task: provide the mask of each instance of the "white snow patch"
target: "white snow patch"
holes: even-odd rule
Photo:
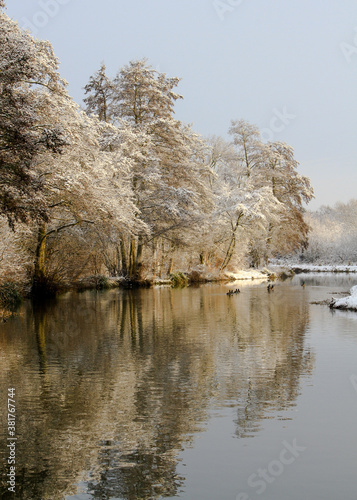
[[[229,279],[237,281],[240,280],[254,280],[256,279],[265,280],[269,279],[267,273],[264,273],[260,271],[254,270],[238,270],[240,271],[232,272],[226,272],[224,273]]]
[[[357,311],[357,285],[356,285],[351,288],[350,292],[350,296],[345,297],[340,299],[332,299],[330,307],[336,309],[341,309]]]
[[[357,273],[357,265],[323,265],[301,264],[289,264],[288,267],[292,269],[296,272],[332,272],[337,273],[335,272],[352,273]],[[273,267],[275,266],[270,266]]]

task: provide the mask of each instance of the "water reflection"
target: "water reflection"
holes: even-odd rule
[[[224,287],[212,286],[181,290],[162,289],[68,294],[43,306],[26,303],[20,316],[1,326],[0,383],[3,395],[13,385],[17,392],[18,423],[17,480],[19,499],[60,499],[78,494],[77,483],[93,498],[149,499],[175,495],[185,482],[177,473],[177,458],[180,450],[193,442],[196,433],[205,429],[211,410],[228,406],[236,408],[236,437],[254,436],[263,419],[279,414],[293,405],[299,392],[300,379],[313,369],[313,355],[305,345],[304,335],[309,322],[309,310],[306,295],[288,285],[282,285],[269,295],[263,285],[246,287],[239,296],[226,297]],[[1,454],[6,448],[6,436],[2,425],[0,446]],[[6,499],[6,484],[2,481],[0,496]]]
[[[347,291],[354,285],[357,283],[357,273],[341,273],[336,275],[336,273],[302,273],[295,276],[292,281],[293,284],[298,284],[302,285],[304,283],[308,286],[316,286],[320,287],[327,286],[337,286],[338,289],[343,289]]]

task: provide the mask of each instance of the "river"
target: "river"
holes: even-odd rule
[[[175,498],[196,500],[357,500],[357,313],[330,310],[327,306],[311,304],[348,291],[357,281],[357,275],[300,275],[289,281],[277,283],[269,294],[266,284],[258,281],[239,282],[240,293],[227,297],[227,286],[214,284],[182,289],[166,288],[68,293],[44,304],[25,302],[17,316],[0,325],[0,444],[1,474],[0,497],[30,500],[150,499]],[[7,398],[10,387],[14,389],[16,442],[9,439]],[[8,491],[10,446],[14,442],[16,495]]]

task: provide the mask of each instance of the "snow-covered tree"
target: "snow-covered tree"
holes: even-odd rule
[[[140,218],[150,230],[150,238],[140,232],[134,237],[129,238],[124,234],[121,241],[121,252],[123,259],[123,269],[133,277],[141,275],[141,270],[144,246],[150,243],[155,244],[161,237],[169,240],[172,247],[185,240],[185,232],[200,220],[202,212],[208,205],[210,200],[208,179],[209,170],[205,162],[205,143],[192,129],[174,118],[174,103],[182,97],[173,90],[179,82],[179,78],[168,78],[165,74],[157,72],[143,60],[131,62],[120,71],[114,81],[112,105],[112,114],[114,122],[119,129],[130,126],[137,139],[136,143],[141,154],[129,157],[135,162],[132,171],[132,187],[135,197],[135,202],[140,212]]]
[[[65,99],[65,82],[61,79],[57,69],[58,63],[48,42],[36,40],[23,30],[2,11],[0,11],[0,213],[6,216],[11,226],[17,221],[26,221],[30,218],[46,218],[46,209],[42,194],[43,179],[34,168],[34,164],[43,152],[60,154],[67,141],[58,120],[51,123],[47,120],[47,115],[58,101]]]
[[[265,193],[271,193],[273,197],[269,196],[266,201],[275,199],[276,203],[275,209],[271,213],[275,216],[267,219],[265,243],[262,245],[262,235],[256,238],[257,244],[252,241],[251,245],[252,253],[256,256],[254,260],[257,265],[261,259],[267,260],[274,253],[286,254],[306,244],[309,227],[304,220],[304,211],[303,202],[307,203],[313,198],[313,191],[309,179],[299,174],[297,170],[299,163],[295,160],[293,148],[284,143],[278,142],[265,144],[261,142],[259,130],[247,122],[241,120],[232,123],[230,133],[233,137],[233,143],[237,149],[238,163],[238,175],[245,177],[250,181],[248,189],[252,192],[258,193],[260,189],[265,189]]]
[[[106,74],[106,67],[104,63],[102,63],[99,70],[90,78],[88,84],[84,87],[85,93],[89,95],[84,100],[86,107],[86,112],[89,114],[94,114],[98,116],[99,120],[106,122],[111,122],[113,90],[113,84],[109,77]]]
[[[246,178],[241,180],[238,184],[222,184],[221,189],[221,196],[217,206],[219,215],[220,227],[222,234],[221,240],[225,245],[226,248],[223,260],[220,266],[221,270],[225,269],[230,262],[234,253],[239,235],[242,230],[248,231],[252,239],[256,238],[259,233],[266,231],[269,224],[273,221],[278,219],[278,215],[280,208],[280,204],[273,194],[271,188],[266,186],[256,189],[250,179]]]
[[[41,163],[37,166],[45,180],[43,188],[49,213],[49,221],[39,224],[35,263],[35,280],[41,285],[44,277],[46,281],[46,248],[49,238],[56,239],[61,232],[76,228],[76,236],[80,228],[83,238],[87,239],[92,252],[96,249],[97,240],[96,235],[112,234],[123,232],[130,234],[139,230],[145,233],[145,225],[136,217],[137,209],[134,203],[130,175],[131,164],[124,151],[125,136],[118,139],[119,132],[116,128],[89,117],[73,106],[71,114],[71,109],[66,110],[66,130],[69,146],[59,158],[54,157],[40,158]],[[114,151],[114,138],[118,143]],[[94,225],[93,231],[89,231],[88,227]]]
[[[311,200],[312,190],[308,179],[298,174],[292,148],[282,143],[262,143],[258,128],[242,120],[233,121],[230,130],[232,143],[213,137],[207,143],[189,126],[174,118],[175,103],[183,97],[175,91],[179,81],[153,69],[145,60],[133,61],[120,70],[113,81],[107,76],[104,62],[85,87],[86,113],[67,94],[66,83],[59,74],[58,61],[49,42],[36,40],[3,13],[5,2],[0,1],[0,215],[17,233],[9,248],[14,252],[20,238],[22,242],[20,256],[28,269],[32,257],[33,288],[39,288],[53,279],[74,279],[91,265],[97,273],[105,266],[111,274],[122,273],[134,279],[140,278],[143,264],[154,273],[164,270],[170,273],[174,257],[182,265],[210,262],[223,270],[239,255],[254,253],[259,244],[259,254],[254,262],[273,253],[290,251],[306,240],[308,227],[304,219],[303,203]],[[0,224],[0,229],[9,242],[9,235]],[[10,257],[9,252],[0,250],[0,255]]]
[[[274,196],[281,202],[282,208],[280,220],[279,224],[270,224],[267,242],[270,248],[270,252],[287,253],[294,251],[300,247],[306,246],[308,237],[309,227],[304,218],[305,209],[303,203],[308,204],[314,196],[312,187],[310,181],[307,177],[300,175],[297,171],[299,164],[294,157],[294,152],[293,148],[282,142],[276,142],[266,144],[266,151],[264,157],[264,176],[266,181],[271,185]]]
[[[261,171],[264,170],[264,164],[262,156],[262,143],[259,129],[255,126],[244,120],[232,120],[229,132],[232,137],[232,143],[235,147],[237,164],[235,170],[239,172],[239,175],[254,179],[254,183],[258,186],[261,178]]]
[[[324,206],[314,212],[307,212],[307,221],[311,228],[308,247],[300,256],[302,260],[318,264],[340,264],[357,263],[357,200],[351,200],[347,203],[337,203],[334,207]]]
[[[9,226],[5,217],[0,217],[0,283],[11,281],[21,285],[25,284],[28,277],[27,274],[28,269],[31,264],[31,257],[30,255],[23,246],[23,234],[29,231],[28,227],[24,225],[21,225],[22,231],[12,231]]]
[[[120,70],[114,81],[115,89],[113,108],[113,114],[118,120],[123,119],[136,126],[143,126],[146,131],[152,133],[156,125],[160,125],[160,120],[171,119],[174,112],[174,105],[177,99],[182,99],[182,96],[172,90],[179,84],[180,78],[170,78],[154,69],[148,64],[146,59],[131,61],[131,62]]]
[[[243,120],[232,122],[230,133],[234,135],[232,143],[227,143],[221,139],[211,140],[211,163],[214,167],[216,174],[213,186],[216,197],[216,210],[214,214],[217,228],[215,237],[216,245],[220,250],[221,258],[220,269],[224,270],[230,263],[238,245],[240,252],[247,243],[247,234],[254,238],[268,227],[270,222],[277,219],[280,203],[273,194],[271,187],[262,182],[264,166],[260,146],[258,129]]]
[[[87,116],[67,94],[66,83],[61,78],[58,71],[58,62],[49,43],[36,40],[1,12],[0,37],[1,41],[0,92],[1,105],[0,118],[0,213],[5,214],[12,226],[17,221],[33,221],[30,226],[33,232],[34,260],[34,287],[41,286],[48,276],[48,250],[55,247],[59,237],[72,231],[74,237],[79,236],[79,229],[87,233],[90,226],[112,231],[125,231],[129,234],[140,229],[145,234],[145,226],[137,217],[138,212],[133,199],[131,180],[131,161],[125,152],[130,142],[130,133],[123,126],[120,133],[117,128]],[[116,135],[117,147],[108,148],[108,138]],[[96,235],[92,231],[90,238]]]

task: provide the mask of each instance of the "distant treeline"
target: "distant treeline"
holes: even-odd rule
[[[334,207],[327,206],[323,206],[318,210],[314,212],[308,212],[306,215],[307,222],[311,228],[311,232],[309,238],[309,246],[300,256],[302,261],[313,263],[336,264],[357,264],[357,200],[353,199],[346,203],[337,203]]]

